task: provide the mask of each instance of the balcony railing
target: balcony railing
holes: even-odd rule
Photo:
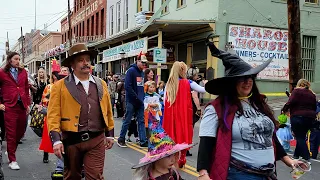
[[[37,61],[43,60],[42,59],[42,58],[40,54],[38,53],[40,52],[32,52],[32,53],[25,57],[24,62],[24,63],[28,63],[34,60]]]

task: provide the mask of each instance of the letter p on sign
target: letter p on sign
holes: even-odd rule
[[[155,48],[154,50],[153,57],[153,61],[156,63],[166,63],[167,61],[167,49],[165,49]]]

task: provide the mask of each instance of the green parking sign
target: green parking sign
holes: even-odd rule
[[[153,54],[153,62],[158,63],[166,63],[167,61],[167,49],[155,48]]]

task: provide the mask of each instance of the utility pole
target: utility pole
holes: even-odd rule
[[[21,25],[21,36],[19,40],[21,41],[21,47],[22,51],[21,49],[22,61],[23,65],[24,63],[24,39],[22,27]]]
[[[70,47],[69,45],[70,48],[72,45],[72,39],[71,24],[71,15],[70,4],[70,0],[68,0],[68,26],[69,24],[68,33]]]
[[[7,31],[7,37],[6,48],[6,52],[7,56],[10,51],[9,40],[9,36]]]
[[[36,26],[36,18],[37,20],[36,15],[36,0],[35,1],[35,24],[34,29],[36,30],[37,29]]]
[[[287,0],[288,16],[288,37],[289,43],[288,47],[289,59],[289,73],[290,93],[294,89],[297,84],[298,80],[302,78],[301,57],[301,44],[300,23],[300,11],[299,0]]]

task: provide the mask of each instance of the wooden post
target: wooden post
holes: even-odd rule
[[[289,74],[290,92],[292,92],[298,81],[302,78],[301,57],[301,44],[300,23],[300,11],[299,0],[287,0],[288,16],[288,36],[289,42],[288,46],[289,60]]]
[[[161,81],[161,63],[157,63],[157,82],[155,83],[159,84],[157,83]],[[162,48],[162,44],[163,40],[162,38],[163,38],[162,34],[162,30],[158,30],[158,48]]]
[[[71,48],[72,44],[72,39],[71,24],[71,15],[70,4],[70,0],[68,0],[68,22],[69,28],[68,29],[69,33],[68,31],[69,41],[69,48]]]

